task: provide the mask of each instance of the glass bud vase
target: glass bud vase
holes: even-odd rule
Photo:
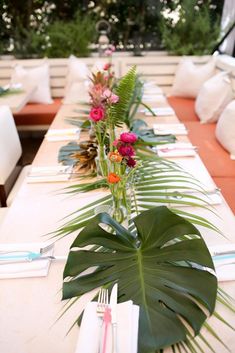
[[[112,207],[110,211],[111,216],[119,223],[123,225],[124,227],[128,228],[128,224],[131,212],[131,189],[128,184],[122,185],[117,185],[117,184],[113,186],[112,195]]]
[[[97,176],[107,177],[108,173],[108,160],[105,149],[105,145],[102,146],[98,145],[97,153],[97,157],[95,159],[96,164]]]

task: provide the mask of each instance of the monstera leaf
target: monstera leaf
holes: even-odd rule
[[[81,232],[72,244],[71,249],[64,272],[63,299],[67,299],[79,296],[99,286],[111,287],[113,283],[118,282],[119,286],[119,302],[131,299],[140,306],[139,333],[139,353],[151,353],[189,338],[189,325],[194,333],[198,334],[202,325],[206,319],[205,311],[213,314],[217,290],[217,281],[215,276],[204,269],[207,268],[213,269],[213,263],[207,248],[198,230],[191,223],[162,206],[143,212],[134,219],[136,229],[133,234],[127,230],[105,213],[98,214]],[[97,245],[89,250],[77,250],[88,245]],[[87,274],[81,273],[88,269],[94,271]]]

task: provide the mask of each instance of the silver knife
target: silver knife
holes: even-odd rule
[[[117,297],[118,289],[118,285],[117,283],[113,286],[110,297],[110,302],[111,314],[112,332],[112,353],[118,353],[117,350]]]

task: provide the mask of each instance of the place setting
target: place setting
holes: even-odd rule
[[[80,327],[78,340],[76,346],[75,353],[123,353],[137,353],[138,337],[139,306],[133,304],[133,301],[129,300],[118,304],[118,283],[115,283],[110,293],[107,289],[101,288],[98,293],[97,301],[89,302],[85,307]]]
[[[189,142],[175,142],[177,143],[166,144],[162,144],[155,147],[151,147],[153,148],[151,149],[157,153],[159,157],[167,158],[176,157],[195,157],[197,153],[197,147],[193,145]]]
[[[73,172],[73,166],[53,165],[55,166],[48,166],[32,167],[26,179],[27,183],[40,183],[59,182],[66,182],[70,180],[74,173]]]
[[[50,142],[67,141],[75,141],[79,140],[80,134],[80,128],[68,128],[64,129],[49,129],[45,136],[45,139]]]

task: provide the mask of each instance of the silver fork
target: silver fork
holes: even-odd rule
[[[40,248],[38,252],[27,250],[21,249],[23,250],[14,250],[4,251],[0,251],[0,261],[19,260],[26,260],[30,261],[41,258],[41,257],[52,249],[54,245],[54,243],[52,243],[50,244]]]
[[[103,288],[102,287],[99,291],[97,304],[96,313],[98,317],[99,318],[103,319],[104,312],[108,305],[108,290]]]
[[[103,319],[105,311],[108,306],[108,290],[103,288],[102,287],[99,291],[96,310],[97,317],[98,317],[100,321],[99,336],[98,352],[101,352],[102,335],[102,331]]]

